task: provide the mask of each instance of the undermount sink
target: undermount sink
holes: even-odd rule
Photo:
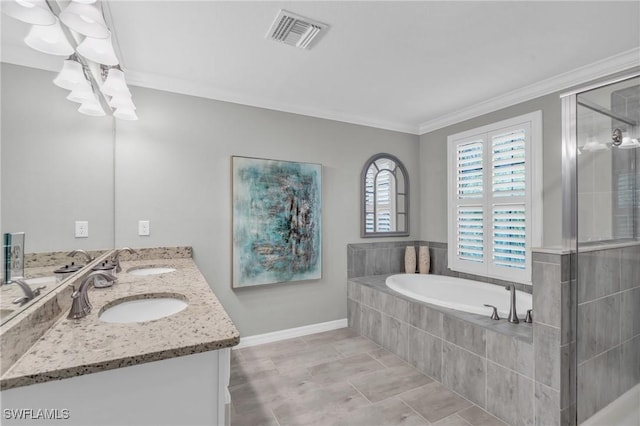
[[[155,295],[150,298],[140,298],[132,300],[128,298],[120,300],[116,300],[99,315],[99,320],[110,323],[130,323],[143,322],[155,320],[173,315],[183,310],[188,306],[187,302],[177,296],[169,295]],[[143,295],[140,297],[149,297]]]
[[[163,274],[173,272],[177,269],[171,267],[165,266],[150,266],[148,267],[138,267],[132,268],[127,271],[130,274],[139,276],[143,276]]]

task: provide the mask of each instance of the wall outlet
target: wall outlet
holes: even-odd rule
[[[75,237],[78,238],[88,238],[89,236],[88,225],[88,221],[76,221],[75,224]]]
[[[140,220],[138,224],[138,235],[141,236],[149,236],[150,234],[150,221],[146,220]]]

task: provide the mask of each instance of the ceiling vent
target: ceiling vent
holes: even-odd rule
[[[293,46],[304,49],[310,49],[318,41],[328,28],[328,25],[313,20],[290,12],[285,10],[281,10],[272,24],[270,29],[266,36],[267,38]]]

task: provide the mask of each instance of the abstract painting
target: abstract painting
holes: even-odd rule
[[[233,250],[233,287],[237,288],[274,283],[321,279],[322,269],[322,232],[321,225],[322,165],[316,164],[251,158],[234,156],[232,160]]]

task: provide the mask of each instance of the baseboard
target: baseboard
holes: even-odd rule
[[[257,335],[244,337],[241,337],[239,344],[232,349],[236,349],[274,342],[321,332],[344,328],[348,326],[348,322],[346,318],[342,319],[293,328]]]

